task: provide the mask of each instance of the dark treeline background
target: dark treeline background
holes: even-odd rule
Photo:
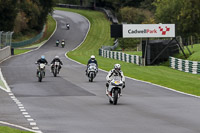
[[[22,33],[28,30],[33,30],[40,31],[46,21],[48,13],[52,11],[53,7],[56,3],[71,4],[77,5],[99,7],[103,7],[111,10],[121,23],[136,24],[148,24],[159,23],[172,24],[170,23],[176,24],[176,36],[181,36],[186,38],[192,35],[195,36],[199,36],[200,32],[200,0],[0,0],[0,31],[13,31],[13,29],[15,33]]]
[[[183,38],[188,38],[191,36],[199,37],[200,33],[200,0],[56,0],[57,3],[70,4],[80,5],[85,6],[90,6],[103,7],[111,10],[115,15],[121,23],[136,24],[154,24],[158,23],[169,24],[175,24],[176,26],[176,36],[180,36]],[[135,47],[138,42],[139,44],[140,39],[123,39],[120,41],[124,43],[122,47],[126,48],[130,46],[131,47]]]
[[[54,4],[55,6],[55,1],[53,0],[0,0],[0,31],[13,31],[17,34],[19,33],[23,33],[27,31],[41,31],[47,19],[47,15],[52,11]]]

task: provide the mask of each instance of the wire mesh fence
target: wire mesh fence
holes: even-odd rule
[[[12,40],[12,34],[14,33],[9,31],[7,32],[0,31],[0,49],[1,49],[7,46],[11,46]]]

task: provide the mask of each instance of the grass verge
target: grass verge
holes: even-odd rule
[[[99,65],[99,67],[103,69],[108,71],[108,70],[112,69],[115,63],[120,63],[122,67],[122,69],[125,75],[133,78],[153,83],[167,87],[180,91],[191,94],[200,96],[200,75],[196,75],[179,71],[172,69],[165,65],[155,66],[141,66],[112,59],[109,59],[98,56],[98,50],[101,46],[102,45],[106,45],[113,44],[113,40],[110,37],[110,33],[109,29],[110,27],[110,23],[106,18],[104,14],[99,12],[93,11],[82,10],[78,10],[62,8],[57,8],[55,9],[69,11],[78,13],[84,16],[89,20],[91,24],[91,28],[87,37],[85,41],[79,48],[74,51],[69,52],[68,55],[71,58],[81,63],[86,64],[91,54],[95,55]]]
[[[3,133],[32,133],[34,132],[24,131],[17,129],[12,128],[4,126],[0,126],[0,132]]]

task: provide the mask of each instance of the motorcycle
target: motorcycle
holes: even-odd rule
[[[62,42],[61,45],[63,49],[65,45],[65,42]]]
[[[68,24],[66,24],[67,31],[68,30],[70,29],[70,25]]]
[[[118,100],[120,97],[121,92],[124,87],[124,83],[121,81],[120,77],[116,77],[110,81],[111,82],[106,84],[107,88],[106,89],[108,90],[105,90],[109,93],[107,95],[109,98],[109,103],[115,105],[117,104]]]
[[[56,41],[56,45],[58,48],[59,42],[59,41]]]
[[[89,82],[93,82],[93,80],[96,76],[97,72],[97,67],[95,63],[91,63],[91,65],[90,63],[87,69],[87,75],[89,79]]]
[[[38,63],[38,68],[37,72],[38,82],[42,82],[42,80],[45,76],[45,64],[41,63],[39,65]]]
[[[59,72],[60,62],[58,62],[56,61],[53,65],[52,70],[52,72],[54,76],[55,78]]]

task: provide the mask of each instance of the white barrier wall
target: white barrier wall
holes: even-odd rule
[[[112,51],[101,49],[99,49],[99,55],[104,57],[106,58],[110,58],[115,59],[126,62],[135,64],[140,65],[142,65],[142,57],[137,55],[131,55],[120,52]]]
[[[5,59],[9,57],[10,55],[11,57],[11,51],[10,46],[8,46],[2,49],[0,49],[0,62]]]

